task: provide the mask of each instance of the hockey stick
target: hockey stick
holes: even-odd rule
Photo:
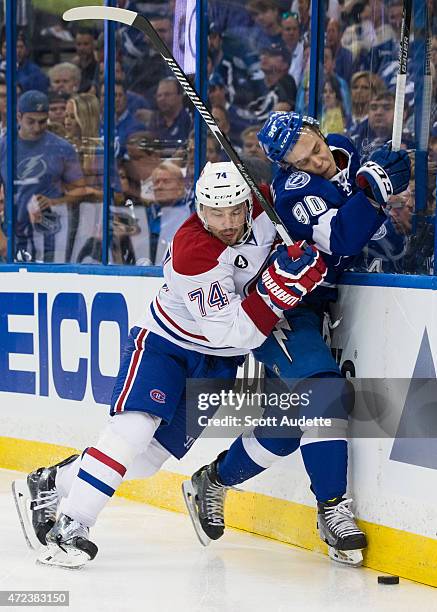
[[[399,58],[399,66],[396,84],[395,106],[392,136],[392,150],[399,151],[401,143],[402,136],[405,95],[407,72],[407,68],[408,52],[410,36],[410,29],[412,6],[412,0],[403,0],[403,13],[400,43]]]
[[[294,244],[277,213],[262,193],[251,175],[228,139],[220,130],[215,120],[204,104],[164,42],[147,19],[135,12],[125,9],[102,6],[85,6],[70,9],[65,12],[63,16],[64,21],[90,20],[110,20],[119,22],[136,28],[148,36],[150,40],[170,68],[188,96],[191,100],[209,128],[231,160],[236,166],[244,179],[258,200],[284,242],[288,247]],[[302,248],[307,247],[304,242]]]
[[[420,150],[425,151],[428,149],[431,113],[432,95],[432,80],[430,63],[431,65],[431,46],[432,42],[431,38],[431,25],[428,10],[425,4],[425,47],[424,70],[423,96],[422,103],[420,129],[418,141],[418,146]]]

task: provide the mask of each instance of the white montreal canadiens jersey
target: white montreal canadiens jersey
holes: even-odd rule
[[[243,355],[263,343],[278,319],[254,288],[255,282],[267,262],[276,233],[275,228],[256,200],[254,206],[252,232],[246,243],[234,246],[227,246],[206,231],[197,215],[193,214],[177,231],[163,265],[165,282],[149,306],[145,317],[137,324],[182,347],[203,353],[224,356]]]

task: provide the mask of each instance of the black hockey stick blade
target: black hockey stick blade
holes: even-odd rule
[[[401,32],[399,55],[399,66],[396,84],[395,105],[393,126],[392,135],[392,149],[397,152],[400,149],[403,126],[403,116],[404,110],[407,70],[408,53],[410,37],[410,28],[412,8],[412,0],[403,0],[403,14]]]
[[[150,41],[166,62],[189,97],[209,128],[231,160],[236,166],[244,179],[258,200],[284,242],[289,247],[293,242],[280,218],[270,203],[262,193],[251,175],[228,139],[220,130],[215,120],[187,78],[185,74],[161,38],[147,19],[134,11],[125,9],[102,6],[85,6],[70,9],[65,12],[62,18],[66,21],[89,20],[111,20],[135,27],[149,37]],[[307,247],[304,242],[302,248]]]

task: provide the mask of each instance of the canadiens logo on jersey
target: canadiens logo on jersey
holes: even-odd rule
[[[309,174],[305,172],[300,171],[292,173],[287,180],[284,188],[287,190],[300,189],[310,182],[311,178]]]
[[[150,396],[152,400],[156,402],[161,404],[165,404],[166,398],[166,394],[162,391],[158,389],[152,389],[150,392]]]
[[[239,254],[236,258],[234,262],[234,264],[237,268],[244,269],[248,267],[248,263],[247,259],[243,256]]]

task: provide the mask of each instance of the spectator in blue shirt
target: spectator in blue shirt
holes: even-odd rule
[[[153,115],[149,126],[149,130],[153,136],[162,140],[185,142],[192,128],[192,117],[184,106],[184,97],[183,90],[179,82],[173,77],[166,77],[159,82],[156,94],[156,102],[157,110]]]
[[[125,86],[123,82],[117,81],[114,88],[115,124],[115,154],[117,158],[122,159],[126,153],[126,146],[129,136],[135,133],[145,131],[145,125],[137,120],[133,114],[128,110],[126,90]],[[104,103],[105,95],[104,84],[102,84],[100,91],[100,101],[102,112]],[[103,136],[103,124],[101,130],[101,136]]]
[[[49,85],[49,80],[42,70],[35,63],[31,62],[28,58],[30,50],[24,32],[20,31],[17,36],[16,54],[17,58],[17,82],[22,92],[30,90],[39,90],[47,93]],[[6,38],[2,42],[1,52],[4,60],[6,57]]]
[[[330,47],[332,52],[335,65],[335,71],[337,75],[349,83],[354,70],[353,61],[353,56],[350,50],[347,49],[341,45],[341,40],[342,34],[339,22],[333,19],[330,19],[327,26],[326,33],[326,46]]]
[[[273,45],[279,45],[282,41],[281,35],[280,14],[280,9],[278,3],[274,0],[249,0],[246,7],[255,22],[255,26],[250,39],[253,49],[260,51]]]
[[[17,118],[19,129],[17,141],[17,162],[15,180],[15,239],[16,252],[27,253],[32,260],[51,262],[55,260],[65,261],[66,240],[60,240],[60,236],[66,236],[68,220],[66,207],[59,206],[68,203],[73,204],[79,202],[85,191],[85,183],[77,154],[73,146],[65,140],[47,131],[49,105],[47,95],[33,89],[19,96]],[[0,139],[0,172],[2,184],[6,184],[6,136]]]

